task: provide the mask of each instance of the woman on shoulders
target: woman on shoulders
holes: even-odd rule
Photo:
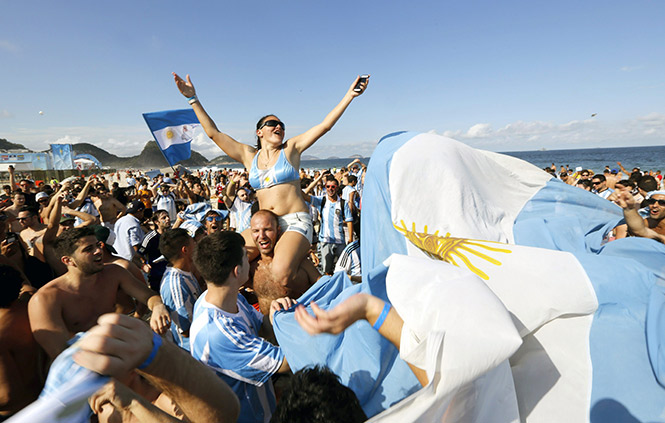
[[[279,223],[282,234],[275,246],[272,267],[272,272],[276,282],[283,286],[287,286],[309,250],[313,233],[311,218],[307,206],[302,198],[298,171],[302,153],[311,146],[334,126],[354,98],[362,94],[368,85],[368,78],[357,77],[342,99],[322,122],[301,134],[284,140],[286,131],[285,124],[272,114],[261,117],[256,126],[257,148],[239,142],[219,130],[199,101],[189,75],[184,80],[173,72],[176,85],[182,94],[187,98],[207,135],[230,157],[244,165],[249,171],[249,182],[256,191],[260,208],[269,210],[279,216]],[[258,251],[253,244],[250,229],[243,232],[250,259],[258,255]]]

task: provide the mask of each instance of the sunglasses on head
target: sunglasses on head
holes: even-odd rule
[[[260,129],[261,129],[266,126],[269,127],[274,127],[281,126],[284,131],[285,129],[285,124],[282,122],[278,120],[276,120],[272,119],[274,120],[269,120],[264,122],[259,128]]]
[[[661,206],[665,207],[665,200],[663,199],[648,199],[644,201],[647,206],[650,206],[656,203],[658,203],[659,206]]]
[[[223,220],[222,219],[222,217],[218,215],[210,215],[212,216],[207,216],[206,219],[208,222],[217,221]]]

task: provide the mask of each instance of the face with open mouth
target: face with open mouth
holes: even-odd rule
[[[251,233],[255,244],[260,251],[262,255],[271,254],[277,241],[278,233],[278,227],[276,221],[272,216],[262,213],[257,213],[252,217],[251,224]]]
[[[222,230],[222,218],[219,214],[215,213],[211,213],[206,216],[205,220],[206,230],[208,235]]]

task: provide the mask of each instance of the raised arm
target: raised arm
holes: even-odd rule
[[[329,172],[327,171],[322,171],[316,179],[311,182],[303,191],[304,194],[309,194],[311,191],[325,175],[329,174]]]
[[[79,211],[63,205],[63,211],[67,214],[76,217],[80,218],[83,222],[78,226],[81,227],[88,226],[96,224],[98,221],[97,217],[85,212]]]
[[[295,318],[305,331],[312,335],[323,333],[339,334],[356,321],[365,320],[374,326],[382,316],[385,320],[379,325],[378,332],[395,346],[399,351],[401,340],[401,334],[403,326],[403,320],[394,308],[390,308],[385,316],[386,303],[379,298],[363,293],[359,293],[350,297],[332,309],[327,311],[320,308],[312,301],[311,306],[314,316],[310,315],[302,305],[296,307]],[[409,364],[414,373],[423,386],[427,384],[428,380],[425,371]]]
[[[635,201],[634,197],[628,192],[621,192],[618,199],[618,203],[623,209],[624,217],[628,227],[629,232],[635,236],[648,238],[656,240],[662,243],[665,243],[665,236],[658,233],[648,227],[638,212],[639,205]]]
[[[312,145],[333,127],[345,111],[354,98],[362,94],[365,90],[369,82],[369,77],[366,82],[360,84],[360,92],[353,91],[360,79],[359,75],[351,85],[341,101],[335,107],[324,119],[321,123],[313,127],[304,133],[294,137],[290,140],[297,151],[301,153]]]
[[[88,195],[88,192],[93,181],[92,177],[88,179],[88,180],[74,201],[69,204],[70,208],[74,209],[80,206]]]
[[[196,91],[188,74],[185,81],[173,71],[175,83],[182,95],[189,99],[193,109],[206,134],[230,157],[249,168],[252,159],[255,153],[255,149],[253,147],[240,143],[226,134],[219,131],[215,123],[202,106],[196,95]]]
[[[140,320],[117,314],[106,314],[99,318],[98,323],[80,342],[80,350],[74,357],[77,363],[99,373],[114,376],[120,376],[144,363],[145,367],[138,372],[175,402],[190,422],[236,422],[239,412],[239,403],[233,391],[212,371],[171,342],[163,342],[158,346],[148,328]],[[145,366],[145,362],[154,350],[156,354],[153,360]]]

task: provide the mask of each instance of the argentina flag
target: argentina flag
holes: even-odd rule
[[[665,421],[665,246],[649,239],[629,238],[607,242],[607,233],[624,218],[620,207],[584,190],[564,184],[527,162],[505,155],[478,150],[448,138],[432,134],[400,132],[382,138],[371,158],[366,173],[363,201],[361,246],[363,277],[362,285],[333,284],[341,275],[322,279],[299,300],[306,305],[311,299],[329,309],[356,292],[368,292],[391,302],[404,321],[399,353],[393,357],[390,346],[373,338],[372,328],[360,321],[342,334],[311,337],[298,329],[289,311],[276,313],[276,335],[294,369],[325,363],[355,392],[371,421],[392,422],[419,421],[456,422],[644,422]],[[402,368],[403,360],[426,370],[430,383],[420,390]]]
[[[144,113],[143,116],[159,147],[171,167],[180,161],[191,158],[191,142],[198,137],[205,137],[199,122],[193,110],[189,109],[181,109],[179,110],[173,110],[149,113]]]
[[[665,246],[652,240],[631,237],[606,243],[606,235],[624,217],[620,208],[609,201],[551,178],[547,173],[517,158],[474,149],[448,138],[432,134],[405,132],[384,136],[372,156],[366,176],[363,203],[361,248],[364,271],[389,266],[385,287],[388,298],[405,321],[400,355],[406,360],[427,370],[431,384],[375,417],[372,421],[518,422],[648,422],[665,420]],[[458,297],[460,272],[471,280],[480,281],[502,302],[512,321],[500,328],[483,326],[484,315],[467,320],[468,314],[451,313],[448,299]],[[502,349],[480,349],[478,344],[491,335],[508,340],[513,330],[519,334],[520,344]],[[373,286],[372,274],[365,272],[363,284]],[[476,294],[479,302],[488,302]]]

